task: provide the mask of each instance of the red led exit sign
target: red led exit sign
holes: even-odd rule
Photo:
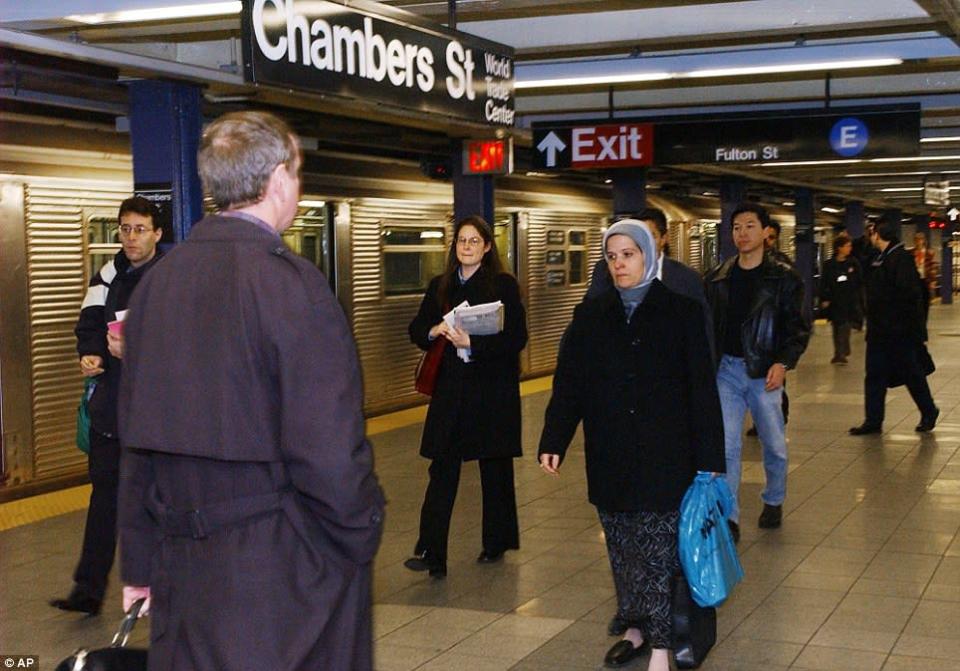
[[[464,140],[462,149],[463,161],[463,175],[504,174],[510,174],[513,168],[512,153],[512,138],[496,140]]]

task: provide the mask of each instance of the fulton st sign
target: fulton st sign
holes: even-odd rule
[[[721,163],[755,163],[804,160],[848,160],[910,156],[919,154],[920,110],[917,104],[806,110],[771,113],[727,114],[680,118],[638,119],[608,119],[594,123],[580,122],[576,125],[546,123],[533,124],[534,168],[542,170],[608,168],[637,166]]]
[[[435,113],[496,126],[514,125],[513,71],[513,48],[431,24],[388,6],[360,0],[337,2],[322,0],[243,0],[242,22],[245,75],[247,81],[386,104],[417,111]]]

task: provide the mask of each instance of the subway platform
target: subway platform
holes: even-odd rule
[[[960,307],[933,306],[930,318],[931,350],[938,370],[928,379],[942,414],[934,433],[914,434],[918,414],[904,388],[890,390],[883,436],[851,437],[846,430],[862,421],[863,337],[855,333],[850,366],[832,366],[830,326],[819,323],[800,367],[787,378],[792,410],[788,427],[790,474],[783,527],[770,531],[756,529],[763,477],[758,440],[745,437],[741,558],[747,577],[718,613],[718,641],[703,670],[779,671],[786,669],[861,671],[960,671]],[[376,449],[378,474],[389,499],[386,533],[375,566],[376,669],[380,670],[585,671],[601,668],[603,655],[614,640],[606,636],[606,625],[616,606],[600,525],[586,497],[582,449],[572,446],[560,480],[543,476],[534,459],[549,389],[549,378],[524,382],[524,458],[516,463],[522,548],[494,566],[473,563],[480,548],[479,476],[475,464],[466,464],[452,525],[448,578],[439,581],[407,570],[401,564],[413,549],[428,464],[417,455],[423,408],[372,419],[368,428]],[[0,655],[40,655],[40,668],[49,669],[79,646],[105,646],[120,618],[119,585],[114,577],[103,614],[89,619],[49,608],[47,599],[67,594],[80,546],[88,488],[83,487],[0,505]],[[146,645],[148,627],[141,623],[131,644]],[[626,668],[646,669],[643,657]]]

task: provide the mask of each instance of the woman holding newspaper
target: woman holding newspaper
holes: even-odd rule
[[[432,279],[418,311],[408,328],[412,343],[427,351],[438,337],[446,341],[436,384],[424,425],[420,454],[430,460],[429,481],[421,512],[419,536],[413,556],[404,563],[410,570],[425,571],[437,578],[446,576],[449,527],[463,461],[479,461],[483,501],[482,550],[477,561],[484,564],[501,560],[505,551],[520,547],[512,459],[521,456],[521,430],[518,355],[527,342],[525,313],[516,279],[503,269],[490,225],[477,215],[457,222],[444,273]]]

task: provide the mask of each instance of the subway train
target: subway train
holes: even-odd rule
[[[73,331],[89,277],[120,248],[116,234],[118,205],[133,190],[131,161],[126,144],[107,132],[83,140],[84,150],[62,148],[78,144],[66,136],[87,131],[67,128],[26,129],[19,135],[12,131],[0,139],[0,413],[3,440],[0,496],[55,487],[80,480],[85,472],[85,456],[75,448],[76,410],[82,386]],[[424,402],[412,385],[420,352],[408,340],[407,329],[431,277],[442,271],[452,233],[452,185],[426,178],[416,165],[370,157],[323,152],[307,156],[301,205],[295,224],[283,234],[288,245],[325,272],[353,327],[364,375],[366,413],[374,414]],[[610,191],[602,184],[512,175],[497,180],[494,229],[504,263],[519,279],[526,305],[530,338],[522,357],[522,375],[529,377],[552,372],[560,337],[588,284],[590,271],[600,256],[600,242],[611,208]],[[661,196],[652,188],[647,201],[668,213],[671,255],[703,272],[717,263],[719,206],[717,198]],[[792,255],[792,214],[775,213],[783,228],[781,246]]]

